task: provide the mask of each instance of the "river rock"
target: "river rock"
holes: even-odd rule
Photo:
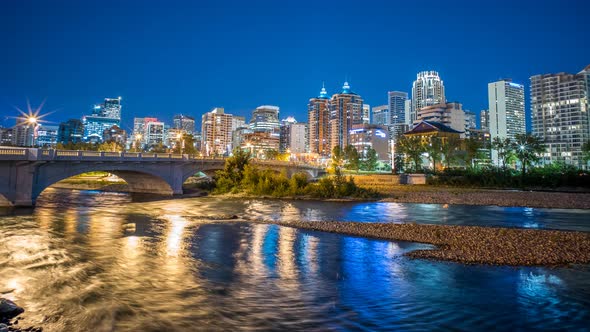
[[[4,298],[0,298],[0,320],[5,319],[11,319],[19,315],[24,312],[24,309],[20,307],[16,304],[10,300]]]

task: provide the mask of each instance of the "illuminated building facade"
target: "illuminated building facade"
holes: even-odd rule
[[[321,91],[318,97],[312,98],[309,100],[308,107],[308,121],[309,125],[308,138],[308,144],[310,153],[318,154],[325,157],[329,156],[331,152],[330,147],[330,134],[329,130],[330,114],[330,101],[325,87],[322,87]]]
[[[349,133],[354,125],[363,125],[363,100],[360,95],[357,94],[352,91],[348,82],[344,82],[341,93],[334,94],[331,99],[330,106],[330,119],[329,126],[330,152],[337,146],[343,148],[349,144],[350,144]]]
[[[415,123],[418,118],[418,113],[420,109],[429,106],[442,104],[446,103],[444,83],[439,76],[438,72],[434,71],[424,71],[417,74],[417,79],[414,81],[412,91],[412,102],[411,104],[412,108],[409,123]]]
[[[582,151],[582,145],[590,139],[590,107],[589,103],[590,93],[590,65],[577,74],[560,73],[556,74],[536,75],[531,77],[531,99],[532,133],[543,140],[547,150],[543,156],[542,163],[561,162],[588,169],[588,164],[583,162]]]

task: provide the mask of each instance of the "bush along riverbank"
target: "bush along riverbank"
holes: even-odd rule
[[[375,199],[380,198],[379,193],[373,190],[359,187],[355,184],[352,177],[346,178],[342,173],[340,169],[336,169],[333,176],[321,178],[318,182],[309,182],[305,174],[300,173],[295,174],[289,178],[285,172],[277,173],[271,170],[262,170],[250,164],[250,154],[236,148],[232,157],[226,159],[224,169],[215,174],[213,183],[203,185],[203,189],[209,189],[214,194],[241,194],[257,196],[269,196],[279,198],[288,197],[293,198],[304,197],[328,199],[332,198],[351,199]]]

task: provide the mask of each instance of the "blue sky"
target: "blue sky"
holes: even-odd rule
[[[46,119],[57,122],[90,113],[92,106],[107,97],[123,96],[123,118],[125,127],[131,126],[133,117],[155,116],[169,122],[174,114],[183,113],[197,117],[214,107],[225,107],[227,112],[248,117],[257,105],[270,104],[281,106],[281,118],[292,115],[305,122],[308,99],[318,94],[323,81],[330,95],[340,89],[344,80],[372,106],[385,104],[388,90],[409,91],[418,71],[437,70],[445,82],[447,100],[463,102],[465,109],[476,111],[487,108],[487,83],[507,76],[526,86],[528,111],[528,78],[534,74],[560,72],[577,72],[590,63],[588,1],[265,1],[60,1],[8,1],[0,2],[0,124],[7,126],[14,124],[15,106],[25,107],[27,98],[35,105],[46,99],[45,111],[56,111]]]

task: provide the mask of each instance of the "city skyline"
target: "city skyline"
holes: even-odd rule
[[[3,38],[17,50],[0,54],[3,76],[0,80],[0,111],[4,127],[13,125],[14,106],[24,106],[28,97],[34,106],[47,98],[45,111],[58,110],[49,119],[57,123],[90,113],[92,106],[106,96],[122,96],[124,110],[122,122],[125,129],[131,126],[133,117],[156,116],[170,122],[174,114],[187,114],[197,118],[215,107],[223,107],[232,114],[247,117],[256,106],[268,104],[281,106],[281,115],[293,115],[299,122],[306,118],[306,104],[324,82],[329,95],[336,93],[346,79],[370,106],[387,104],[387,91],[404,91],[410,93],[417,72],[436,70],[444,81],[447,100],[461,102],[465,108],[474,112],[487,108],[487,84],[505,77],[525,86],[526,116],[530,119],[529,77],[543,73],[575,72],[588,64],[588,53],[578,41],[590,24],[571,12],[582,13],[589,5],[576,1],[566,8],[556,2],[512,4],[511,11],[503,12],[506,2],[494,9],[460,2],[446,4],[426,3],[438,15],[451,15],[461,19],[461,24],[447,24],[441,27],[441,41],[436,48],[418,45],[416,38],[434,25],[416,26],[411,20],[427,14],[409,4],[392,4],[375,1],[371,7],[345,2],[336,10],[329,2],[312,6],[308,3],[282,4],[258,2],[248,6],[241,4],[191,4],[183,13],[176,8],[156,3],[142,7],[143,17],[133,17],[134,4],[120,4],[111,16],[112,2],[81,4],[70,2],[50,5],[39,1],[36,6],[13,3],[8,5],[0,23]],[[358,46],[336,46],[331,42],[316,54],[301,53],[307,45],[322,39],[337,42],[347,39],[347,35],[359,39]],[[329,23],[356,16],[360,18],[381,17],[387,14],[388,21],[378,20],[382,26],[361,19],[344,26]],[[373,52],[379,49],[392,50],[381,42],[393,38],[401,40],[397,53]],[[482,26],[478,20],[492,14],[507,26]],[[76,32],[68,29],[81,19],[91,21]],[[552,25],[535,22],[550,13],[554,21]],[[149,17],[157,17],[152,27],[141,30]],[[560,35],[559,42],[541,43],[551,35]],[[337,10],[320,22],[319,12]],[[111,23],[94,26],[89,23],[108,18]],[[151,45],[132,37],[151,36]],[[503,37],[510,31],[522,31],[511,38]],[[247,19],[240,14],[243,10],[255,16]],[[456,48],[447,39],[468,47]],[[36,18],[33,23],[23,25],[31,16]],[[256,23],[256,18],[264,18],[266,23]],[[240,34],[232,24],[245,30]]]

